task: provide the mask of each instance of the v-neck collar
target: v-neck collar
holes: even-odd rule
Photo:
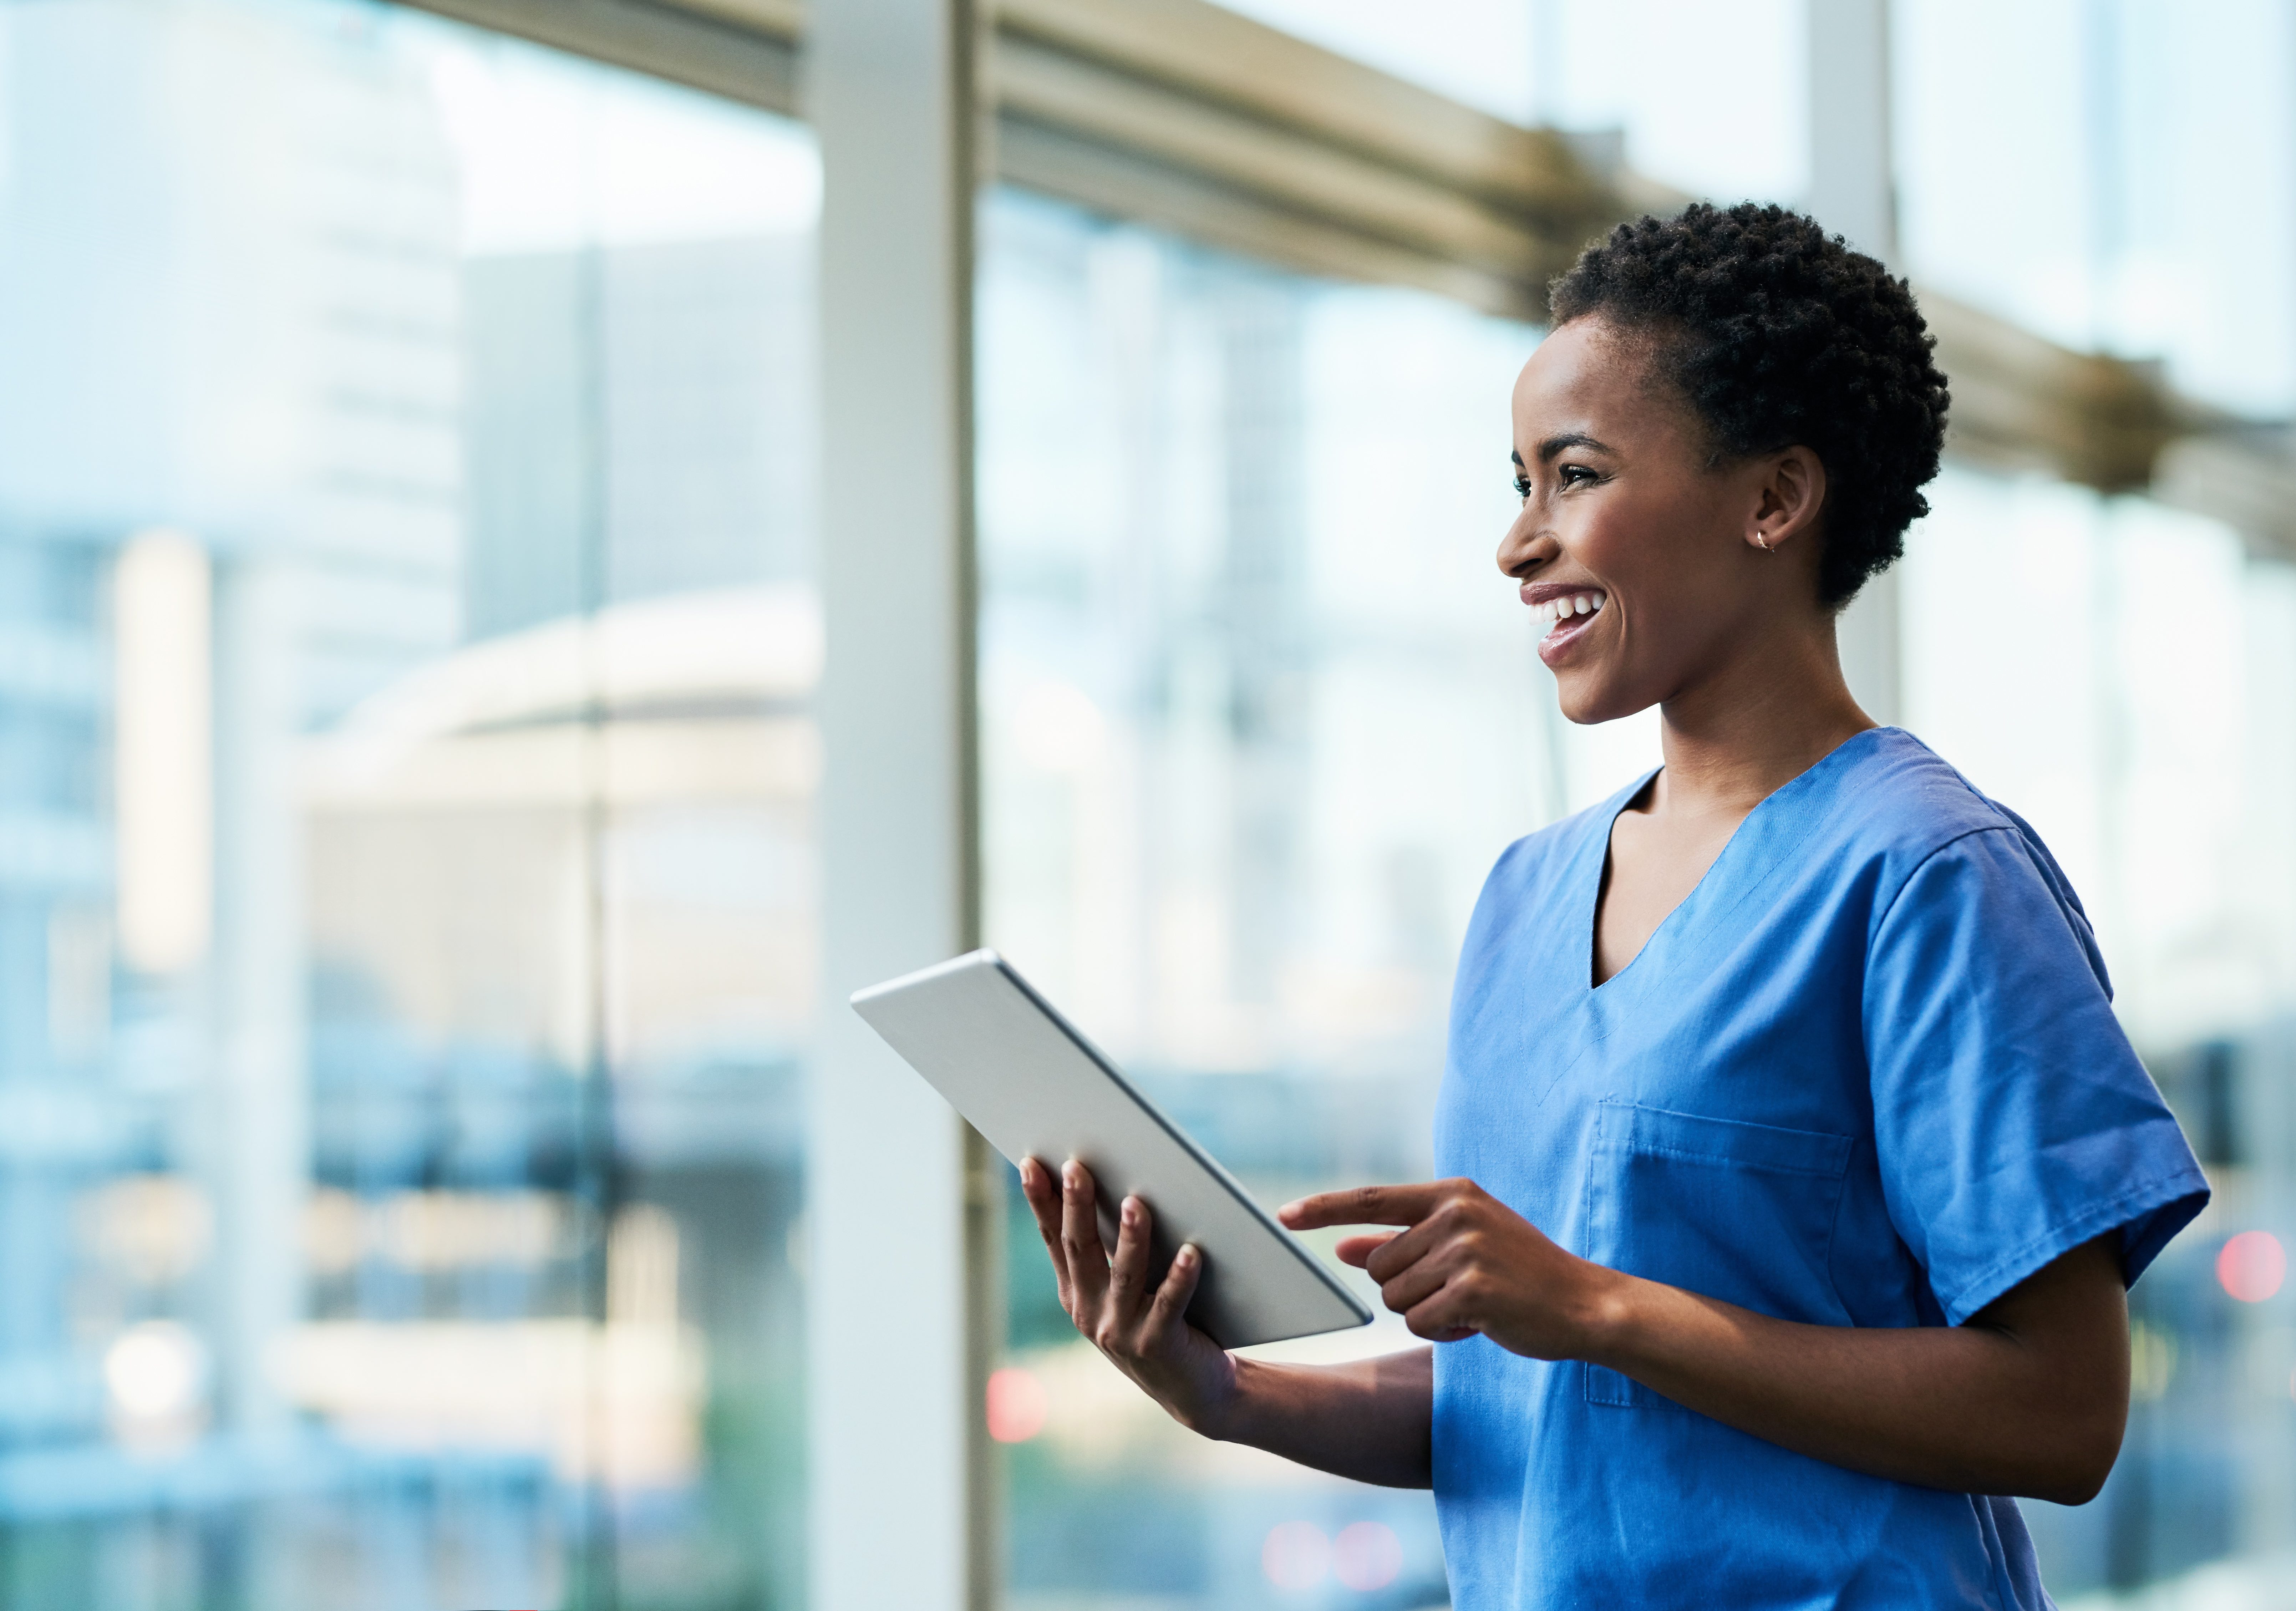
[[[1669,911],[1630,959],[1607,979],[1595,982],[1600,905],[1616,820],[1655,781],[1664,765],[1652,768],[1620,794],[1603,818],[1594,855],[1592,887],[1587,893],[1580,930],[1581,964],[1579,977],[1587,996],[1595,996],[1630,972],[1669,931],[1678,927],[1677,919],[1719,879],[1718,876],[1757,819],[1789,792],[1798,792],[1855,746],[1874,735],[1900,733],[1902,730],[1890,725],[1877,725],[1855,733],[1759,801],[1740,822],[1691,889]]]

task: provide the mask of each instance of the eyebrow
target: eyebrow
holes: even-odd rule
[[[1542,463],[1549,462],[1562,452],[1573,448],[1588,449],[1607,454],[1615,452],[1598,439],[1583,431],[1568,431],[1545,439],[1538,446],[1537,455]],[[1520,465],[1521,462],[1518,455],[1515,462]]]

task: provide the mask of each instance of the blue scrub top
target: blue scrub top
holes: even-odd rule
[[[1901,729],[1860,733],[1761,803],[1633,962],[1598,988],[1591,986],[1593,925],[1611,822],[1646,781],[1509,847],[1487,881],[1463,949],[1434,1142],[1439,1173],[1472,1178],[1571,1251],[1600,1263],[1799,1322],[1872,1327],[1957,1324],[2073,1247],[2116,1229],[2129,1281],[2203,1206],[2209,1190],[2183,1136],[2112,1015],[2104,967],[2074,892],[2035,833]],[[1479,1337],[1435,1349],[1433,1474],[1457,1611],[1576,1607],[2041,1607],[2049,1604],[2015,1503],[1863,1476],[1786,1450],[1677,1405],[1624,1376],[1579,1362],[1534,1362]]]

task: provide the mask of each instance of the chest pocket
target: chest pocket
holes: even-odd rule
[[[1849,1137],[1678,1113],[1607,1100],[1598,1105],[1586,1207],[1588,1258],[1604,1265],[1784,1319],[1816,1323],[1849,1323],[1828,1272],[1834,1223],[1852,1146]],[[1608,1369],[1586,1364],[1586,1398],[1595,1404],[1647,1408],[1669,1402],[1646,1387]]]

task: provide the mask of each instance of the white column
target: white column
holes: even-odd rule
[[[1807,0],[1810,184],[1807,209],[1823,226],[1898,271],[1890,107],[1890,21],[1889,0]],[[1882,723],[1898,723],[1902,714],[1899,614],[1902,590],[1894,570],[1872,580],[1841,618],[1838,634],[1844,672],[1853,693],[1868,714]]]
[[[1806,0],[1809,74],[1808,128],[1810,174],[1808,209],[1830,232],[1843,234],[1854,248],[1891,263],[1898,251],[1891,125],[1890,0]]]
[[[968,1175],[990,1203],[978,1155],[953,1112],[850,1012],[851,990],[968,949],[979,933],[974,814],[971,413],[974,15],[969,0],[817,0],[808,20],[808,110],[822,148],[823,580],[828,649],[823,691],[824,998],[808,1134],[811,1593],[816,1611],[984,1611],[993,1598],[990,1491],[979,1397],[991,1304],[981,1242],[988,1214],[968,1215]]]
[[[294,579],[277,561],[239,558],[215,569],[216,848],[220,886],[229,896],[217,904],[214,969],[219,1108],[216,1182],[226,1290],[221,1296],[220,1380],[229,1425],[251,1436],[282,1434],[293,1424],[266,1371],[266,1355],[277,1337],[303,1317],[302,1221],[310,1168],[303,841],[295,762],[298,716],[293,657],[299,634]]]

